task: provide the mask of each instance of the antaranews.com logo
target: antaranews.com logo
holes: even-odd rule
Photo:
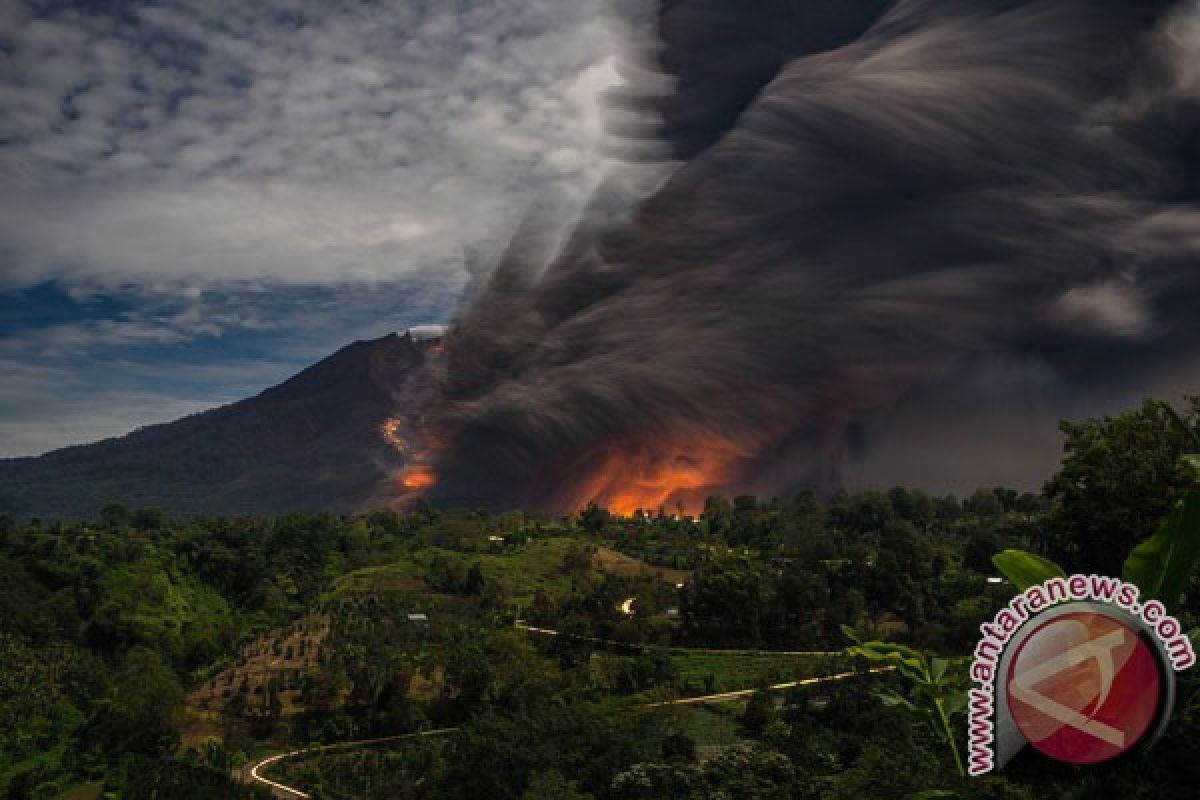
[[[1160,601],[1139,602],[1139,587],[1116,578],[1078,574],[1052,578],[1015,596],[991,621],[980,626],[983,636],[974,651],[970,677],[978,686],[969,690],[969,774],[977,776],[1004,766],[1028,743],[1050,758],[1073,764],[1094,764],[1153,743],[1168,723],[1175,692],[1175,672],[1190,668],[1196,660],[1191,641]]]

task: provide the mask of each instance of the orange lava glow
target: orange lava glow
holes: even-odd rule
[[[402,490],[399,500],[432,488],[437,482],[437,476],[432,467],[424,463],[427,454],[421,451],[415,451],[401,434],[402,422],[394,418],[384,420],[380,427],[380,432],[384,440],[395,450],[402,455],[407,463],[396,475],[396,479]]]
[[[407,453],[407,448],[399,433],[401,422],[396,419],[392,418],[384,421],[381,425],[380,432],[386,442],[396,450],[403,454]]]
[[[403,469],[400,474],[400,484],[407,492],[419,492],[433,487],[437,481],[435,472],[430,466],[419,464],[414,464]]]
[[[688,515],[703,508],[703,498],[698,501],[690,496],[694,491],[712,485],[711,479],[705,475],[703,469],[693,465],[677,464],[662,467],[641,475],[622,486],[617,487],[602,498],[604,506],[614,513],[627,516],[638,510],[655,510],[663,508],[669,511],[679,510]]]
[[[618,515],[628,516],[639,510],[647,512],[663,511],[670,514],[697,515],[701,512],[708,495],[721,493],[733,471],[733,465],[741,455],[738,449],[725,441],[714,438],[703,442],[694,442],[686,448],[665,448],[668,454],[650,453],[648,447],[639,447],[615,454],[586,484],[578,496],[577,506],[582,507],[592,502]]]
[[[652,514],[660,512],[670,515],[699,516],[708,497],[729,492],[751,454],[746,447],[707,432],[680,431],[649,441],[613,445],[606,454],[578,473],[558,476],[562,482],[557,490],[551,489],[546,496],[554,498],[542,504],[557,511],[580,510],[593,503],[621,516],[630,516],[639,511]],[[414,443],[406,433],[405,422],[389,418],[381,424],[381,435],[403,458],[405,465],[393,477],[398,491],[395,501],[401,507],[438,485],[438,475],[432,464],[444,455],[444,443],[427,429],[416,432]]]

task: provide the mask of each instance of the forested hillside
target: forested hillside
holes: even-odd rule
[[[985,488],[965,498],[933,497],[911,490],[780,498],[712,498],[698,518],[654,512],[618,517],[594,506],[564,518],[416,508],[348,516],[193,517],[109,505],[97,518],[77,523],[0,520],[0,797],[222,798],[267,796],[245,769],[275,751],[384,738],[384,742],[318,751],[265,766],[265,774],[321,798],[402,797],[477,800],[908,797],[919,791],[947,790],[957,797],[1190,797],[1200,768],[1193,755],[1200,715],[1195,679],[1185,674],[1172,727],[1152,751],[1078,773],[1042,760],[1018,758],[1001,777],[960,779],[953,751],[921,712],[922,699],[901,676],[846,651],[853,637],[904,642],[927,656],[964,656],[978,639],[978,627],[1014,594],[990,561],[1002,549],[1021,548],[1088,567],[1116,548],[1126,553],[1146,532],[1133,526],[1100,538],[1077,522],[1092,517],[1141,519],[1147,531],[1195,479],[1179,462],[1196,435],[1196,408],[1181,417],[1152,402],[1137,412],[1069,427],[1067,460],[1044,496]],[[948,699],[966,684],[963,664],[954,661],[943,688]],[[1194,627],[1200,594],[1192,590],[1174,611]],[[962,717],[951,709],[950,725],[964,739]]]

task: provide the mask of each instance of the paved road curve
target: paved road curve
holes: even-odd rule
[[[686,652],[708,654],[748,654],[790,656],[846,656],[846,650],[824,651],[807,650],[803,651],[751,649],[707,648],[683,647],[678,646],[623,642],[562,632],[557,630],[528,625],[521,620],[516,620],[515,627],[528,633],[546,636],[558,636],[610,646],[619,649],[653,650],[671,652]]]
[[[328,752],[399,741],[425,736],[443,735],[456,732],[458,728],[444,728],[392,736],[342,742],[326,745],[314,746],[277,754],[265,758],[250,766],[247,773],[251,782],[260,783],[270,789],[276,797],[292,799],[297,798],[310,798],[309,794],[297,788],[267,778],[260,773],[272,764],[299,756],[323,752]]]
[[[442,735],[456,732],[458,728],[446,728],[388,737],[343,742],[330,745],[312,747],[274,755],[257,762],[249,770],[250,780],[267,786],[280,798],[310,798],[308,794],[301,790],[264,777],[260,771],[274,763],[302,755],[320,752],[326,752],[403,740],[421,736]],[[695,697],[681,698],[640,705],[639,709],[729,701],[754,694],[759,689],[746,689]],[[865,673],[849,671],[840,673],[772,685],[766,688],[773,691],[778,691],[845,680]],[[870,669],[866,673],[882,673],[895,669],[889,666]]]
[[[341,750],[405,740],[421,736],[443,735],[456,732],[458,728],[445,728],[371,739],[349,741],[327,745],[310,747],[269,756],[254,764],[247,770],[250,780],[267,786],[278,798],[285,800],[311,797],[307,792],[264,777],[260,771],[275,763],[302,755]],[[894,667],[888,666],[869,669],[864,672],[849,671],[772,685],[766,688],[773,691],[778,691],[845,680],[863,674],[890,672]],[[754,694],[759,689],[745,689],[696,697],[681,698],[640,705],[639,709],[729,701]],[[630,646],[623,643],[562,633],[555,630],[529,626],[518,621],[516,627],[534,634],[567,637],[620,646]],[[729,651],[696,649],[697,652],[753,652],[778,655],[845,655],[844,651]],[[661,648],[672,650],[690,650],[693,648]]]

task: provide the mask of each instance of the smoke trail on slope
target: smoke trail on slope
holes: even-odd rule
[[[430,416],[423,422],[439,482],[434,496],[448,502],[567,509],[595,499],[621,509],[692,504],[714,490],[778,493],[801,485],[837,485],[847,431],[884,417],[895,405],[951,385],[958,371],[981,360],[1014,358],[1038,364],[1079,388],[1111,380],[1111,372],[1148,359],[1195,358],[1200,278],[1200,83],[1180,53],[1193,45],[1184,3],[1146,2],[943,0],[739,3],[735,0],[663,1],[654,18],[660,48],[628,69],[632,81],[616,97],[631,153],[663,149],[682,163],[626,216],[601,194],[557,253],[538,245],[536,218],[516,240],[483,293],[458,321],[433,378]],[[670,75],[672,90],[641,92],[639,75]]]

